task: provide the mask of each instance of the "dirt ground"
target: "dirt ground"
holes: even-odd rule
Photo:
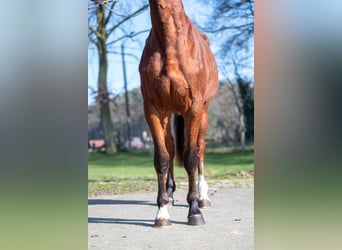
[[[187,220],[188,206],[186,200],[186,189],[182,188],[176,191],[174,195],[176,201],[174,207],[169,208],[169,213],[173,224],[171,228],[163,229],[153,228],[154,220],[157,211],[156,202],[156,193],[144,193],[124,195],[91,197],[88,201],[88,249],[159,249],[215,249],[250,250],[254,249],[254,185],[229,185],[213,185],[209,184],[209,197],[212,202],[212,208],[202,209],[206,224],[201,226],[190,226],[186,224]]]

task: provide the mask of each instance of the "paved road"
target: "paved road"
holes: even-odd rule
[[[212,202],[212,208],[201,210],[207,223],[201,226],[190,226],[186,224],[187,220],[187,215],[186,190],[177,190],[174,195],[176,200],[175,207],[169,208],[169,212],[173,225],[170,229],[157,229],[152,227],[154,223],[154,219],[157,209],[155,203],[156,197],[156,193],[145,193],[125,195],[107,196],[101,196],[89,198],[88,203],[88,249],[103,249],[107,250],[116,249],[209,249],[217,250],[219,249],[244,250],[254,250],[254,187],[248,187],[238,188],[232,187],[226,187],[222,188],[211,188],[209,196]]]

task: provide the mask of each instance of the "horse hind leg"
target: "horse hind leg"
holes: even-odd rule
[[[166,144],[167,150],[169,154],[169,168],[167,176],[167,184],[166,182],[167,193],[169,197],[169,201],[168,205],[170,206],[174,206],[174,200],[173,193],[175,192],[176,188],[176,184],[174,180],[173,162],[174,156],[174,144],[172,136],[171,127],[172,122],[170,122],[169,122],[167,127],[166,140]],[[170,121],[170,117],[169,120]]]
[[[204,172],[204,161],[205,153],[206,149],[205,136],[208,126],[208,113],[206,112],[205,111],[202,117],[198,140],[200,159],[198,167],[198,181],[199,203],[199,207],[202,208],[207,208],[211,207],[211,202],[208,196],[208,185],[205,179]]]
[[[174,206],[174,200],[173,193],[175,192],[176,186],[173,176],[173,174],[171,174],[171,170],[169,170],[169,172],[167,176],[167,191],[169,199],[168,207],[169,205],[170,207]]]

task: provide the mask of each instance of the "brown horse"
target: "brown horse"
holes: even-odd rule
[[[199,208],[211,206],[207,193],[208,188],[204,175],[205,136],[208,125],[208,110],[209,102],[216,93],[218,85],[218,78],[216,62],[210,48],[207,36],[196,29],[186,14],[181,0],[149,0],[152,26],[151,30],[146,42],[139,67],[141,82],[141,86],[144,102],[144,114],[152,134],[154,145],[154,165],[158,178],[158,195],[157,199],[158,211],[155,220],[155,227],[171,226],[171,222],[166,205],[173,205],[173,193],[176,187],[173,172],[173,159],[176,154],[179,163],[184,166],[188,175],[189,185],[187,199],[189,205],[188,224],[193,225],[205,224],[203,216]],[[171,126],[171,114],[175,114],[174,121],[175,130],[173,139]],[[198,191],[196,186],[197,168],[199,173],[198,184]],[[176,147],[174,151],[174,138]]]

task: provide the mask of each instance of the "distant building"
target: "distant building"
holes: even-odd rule
[[[142,141],[140,137],[133,137],[131,141],[131,148],[134,148],[139,149],[144,147],[144,143]],[[126,149],[127,148],[128,149],[129,148],[129,144],[128,140],[127,140],[124,145]]]
[[[100,150],[101,151],[105,151],[105,140],[101,139],[90,139],[92,140],[88,140],[88,150],[91,152],[96,152]]]

